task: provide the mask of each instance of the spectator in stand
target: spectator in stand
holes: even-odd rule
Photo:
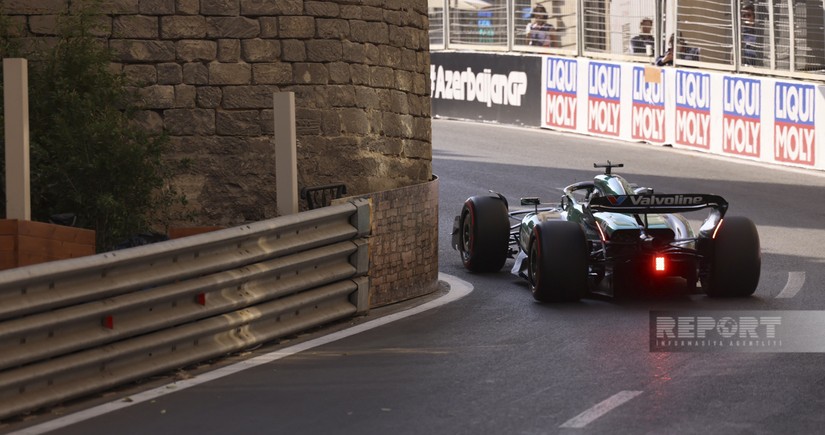
[[[651,33],[653,23],[651,18],[642,18],[640,25],[640,34],[635,36],[630,39],[631,52],[634,54],[645,54],[649,56],[653,55],[654,38]]]
[[[680,35],[678,50],[678,59],[683,60],[699,60],[699,50],[695,47],[690,47],[685,40]],[[674,41],[674,36],[672,33],[668,41],[668,47],[665,54],[656,59],[654,62],[657,66],[669,66],[673,65]]]
[[[526,32],[528,39],[529,46],[552,47],[557,47],[556,34],[554,27],[547,22],[548,16],[546,9],[543,5],[539,4],[533,8],[531,15],[532,21],[526,26]]]
[[[672,33],[668,41],[668,46],[666,51],[663,55],[659,57],[654,61],[655,65],[660,66],[668,66],[673,65],[673,52],[674,36]]]
[[[755,9],[754,3],[749,1],[743,3],[741,10],[741,21],[740,25],[741,33],[741,42],[742,46],[741,53],[742,58],[741,61],[743,65],[756,66],[762,66],[762,62],[759,48],[761,44],[759,32],[757,27]]]

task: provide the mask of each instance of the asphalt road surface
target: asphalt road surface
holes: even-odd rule
[[[739,312],[743,310],[825,310],[825,173],[778,168],[651,145],[625,143],[540,130],[437,120],[433,122],[433,169],[440,179],[440,269],[452,286],[454,301],[402,317],[386,319],[386,324],[352,335],[333,336],[308,349],[270,357],[250,369],[185,388],[180,385],[161,387],[176,393],[120,399],[111,408],[134,404],[93,418],[61,420],[55,434],[179,434],[210,433],[373,434],[722,433],[821,433],[825,423],[825,354],[769,352],[649,352],[650,310]],[[609,160],[626,164],[621,173],[632,182],[664,192],[717,193],[730,201],[729,215],[749,216],[758,226],[762,244],[762,278],[753,298],[713,299],[698,295],[621,300],[590,298],[571,304],[537,304],[525,283],[507,272],[511,259],[499,274],[471,274],[462,269],[457,253],[449,247],[451,223],[465,198],[494,188],[515,202],[521,196],[538,196],[548,201],[557,201],[565,184],[593,178],[593,163]]]

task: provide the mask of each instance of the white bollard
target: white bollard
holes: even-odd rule
[[[298,213],[297,162],[296,130],[295,123],[295,101],[293,92],[274,93],[274,129],[276,169],[277,210],[279,216]]]
[[[29,108],[28,91],[27,60],[20,58],[7,58],[3,60],[4,88],[5,136],[6,219],[31,220],[29,144]]]

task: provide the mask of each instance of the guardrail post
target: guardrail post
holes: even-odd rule
[[[356,245],[356,252],[350,256],[350,262],[356,269],[356,275],[364,275],[368,273],[369,269],[369,246],[367,240],[363,239],[357,239],[352,242]]]
[[[350,302],[356,306],[356,314],[361,315],[366,314],[369,310],[369,277],[363,276],[352,279],[357,284],[357,289],[350,297]]]
[[[371,232],[371,200],[364,198],[354,200],[349,202],[356,207],[356,212],[351,219],[351,224],[357,229],[359,238],[360,237],[368,236]]]

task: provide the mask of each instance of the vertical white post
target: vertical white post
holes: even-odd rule
[[[3,60],[4,88],[5,134],[6,219],[30,220],[31,216],[29,155],[29,111],[27,65],[27,60],[19,58],[8,58]]]
[[[293,91],[274,93],[274,134],[275,142],[277,205],[278,215],[285,215],[298,213],[297,162],[297,155],[295,117],[295,104]]]

